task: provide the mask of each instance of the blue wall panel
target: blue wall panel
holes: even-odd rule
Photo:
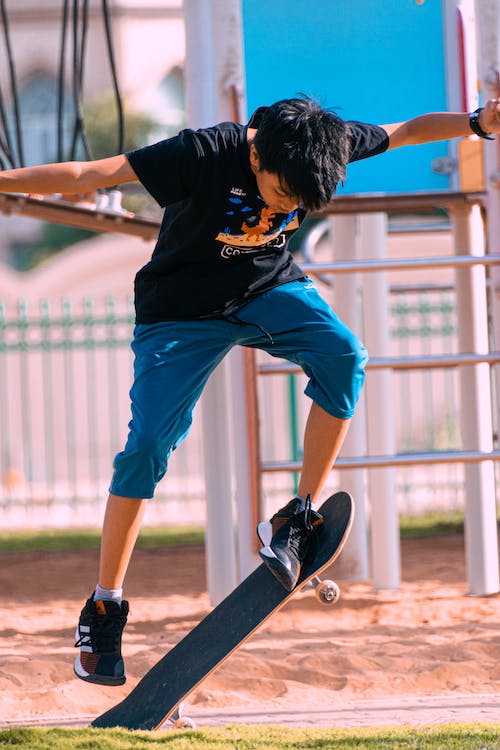
[[[242,0],[248,107],[250,112],[260,105],[303,92],[316,97],[325,106],[336,108],[340,116],[380,124],[401,121],[425,112],[447,110],[443,24],[441,0],[268,0]],[[402,149],[350,166],[344,192],[394,192],[448,188],[448,177],[431,172],[431,160],[448,154],[448,143],[442,142]]]

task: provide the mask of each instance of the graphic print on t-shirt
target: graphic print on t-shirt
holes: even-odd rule
[[[263,246],[270,245],[275,248],[285,243],[283,232],[298,229],[299,223],[297,209],[287,214],[279,213],[272,209],[259,197],[259,206],[252,206],[247,204],[243,191],[233,188],[228,200],[229,206],[225,213],[227,223],[223,230],[217,234],[216,239],[224,244],[221,255],[227,257],[244,252],[262,250]]]

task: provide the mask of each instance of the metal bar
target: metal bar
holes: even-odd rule
[[[140,237],[145,240],[151,240],[156,239],[160,226],[159,222],[142,218],[82,207],[77,204],[73,205],[56,199],[38,198],[26,195],[5,193],[0,195],[0,212],[5,214],[24,215],[53,223],[66,225],[98,232],[118,233]]]
[[[120,443],[120,422],[119,405],[116,396],[119,368],[117,358],[117,347],[118,337],[116,332],[119,322],[119,317],[116,311],[116,302],[113,297],[106,300],[106,340],[114,343],[106,348],[107,358],[107,382],[109,413],[109,432],[111,445],[116,449]]]
[[[6,352],[0,349],[0,398],[2,406],[0,410],[0,469],[2,473],[5,490],[7,505],[11,497],[11,490],[12,480],[11,471],[13,467],[13,462],[10,427],[10,406],[13,398],[9,398],[10,393],[9,362]],[[5,320],[5,312],[2,303],[0,303],[0,343],[6,342],[7,334]]]
[[[84,340],[74,340],[70,342],[66,339],[59,341],[54,341],[49,344],[44,341],[38,341],[30,342],[29,345],[22,341],[10,342],[6,342],[0,341],[0,352],[14,352],[25,351],[28,345],[30,351],[43,350],[49,349],[52,351],[67,350],[70,345],[73,350],[86,350],[89,344]],[[114,340],[95,340],[92,348],[99,349],[107,348],[111,345],[115,346],[119,345],[128,346],[130,343],[130,335]],[[74,322],[75,328],[79,322],[76,318]]]
[[[327,273],[339,274],[372,271],[408,270],[421,269],[444,268],[448,267],[457,268],[470,267],[476,265],[482,265],[486,266],[500,264],[500,254],[491,254],[484,256],[456,255],[431,258],[393,259],[383,260],[345,261],[334,263],[302,263],[301,268],[307,273],[313,275]]]
[[[427,355],[407,357],[371,358],[368,362],[366,368],[376,370],[382,369],[405,370],[435,368],[445,368],[484,363],[493,364],[500,362],[500,352],[493,352],[486,354],[474,354],[470,353],[443,355]],[[258,373],[264,375],[286,374],[286,375],[302,373],[301,367],[291,363],[283,362],[283,363],[258,364]]]
[[[54,223],[67,225],[99,232],[113,232],[142,237],[145,241],[155,239],[160,227],[160,222],[139,217],[123,215],[70,204],[57,199],[36,197],[23,194],[4,193],[0,195],[0,212],[7,214],[20,214]],[[424,211],[483,202],[485,196],[481,193],[459,193],[437,192],[422,194],[391,194],[336,196],[322,212],[316,215],[380,212],[396,212],[420,213]]]
[[[93,484],[96,497],[99,493],[99,453],[97,447],[97,438],[95,434],[99,434],[99,421],[100,414],[97,403],[96,395],[98,391],[98,379],[97,374],[95,338],[96,334],[96,324],[94,314],[94,300],[87,298],[84,302],[85,315],[83,323],[85,348],[86,352],[85,359],[85,386],[87,405],[86,411],[87,425],[87,443],[89,466],[89,478]]]
[[[372,468],[383,468],[391,466],[398,467],[416,465],[431,465],[445,463],[455,464],[460,463],[476,463],[484,461],[500,461],[500,451],[493,451],[489,453],[474,451],[456,451],[448,452],[443,452],[399,454],[392,456],[374,456],[338,458],[333,469]],[[268,473],[301,471],[301,461],[270,461],[262,463],[260,468],[262,472]]]
[[[64,403],[66,443],[67,476],[71,493],[70,502],[73,507],[78,497],[76,439],[76,430],[77,426],[75,406],[78,397],[75,388],[75,369],[73,345],[74,345],[73,314],[70,300],[66,299],[62,301],[63,317],[63,353]]]
[[[41,368],[42,372],[43,411],[45,467],[45,478],[47,487],[53,487],[56,480],[54,440],[54,410],[53,387],[54,380],[53,369],[53,358],[51,348],[51,333],[50,308],[49,299],[41,300],[40,308],[41,316],[39,323],[43,343]]]
[[[416,213],[429,212],[433,213],[436,208],[447,209],[456,206],[468,206],[474,204],[483,204],[487,196],[481,192],[468,193],[445,191],[435,191],[423,193],[400,193],[388,194],[384,193],[366,194],[338,195],[334,196],[326,208],[312,215],[323,216],[330,214],[359,214],[375,212],[392,213]]]
[[[246,423],[248,442],[248,457],[250,504],[251,528],[254,529],[263,516],[261,485],[259,469],[261,459],[260,455],[258,394],[257,390],[255,358],[255,351],[244,347],[243,354],[244,386],[245,395]],[[258,553],[257,539],[253,536],[253,552]]]
[[[32,392],[30,388],[30,365],[27,353],[29,351],[28,332],[27,303],[24,300],[20,300],[18,307],[18,318],[20,325],[19,340],[20,350],[22,354],[18,361],[19,369],[20,409],[20,417],[21,433],[23,448],[23,468],[26,479],[31,483],[33,479],[33,440],[31,420],[32,411],[31,404]]]
[[[494,364],[500,362],[500,352],[494,352],[486,354],[467,354],[445,355],[426,355],[403,358],[374,358],[368,361],[367,369],[373,369],[373,370],[390,368],[394,370],[402,370],[455,367],[465,365],[472,365],[483,363]]]

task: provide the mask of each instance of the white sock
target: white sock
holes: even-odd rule
[[[114,601],[121,605],[121,601],[122,603],[123,590],[122,588],[116,589],[108,589],[104,588],[97,584],[94,595],[94,601],[99,600],[103,600]]]

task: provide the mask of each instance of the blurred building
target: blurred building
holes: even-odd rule
[[[17,138],[15,92],[25,165],[33,165],[70,157],[78,95],[84,104],[113,103],[112,62],[116,67],[119,90],[128,111],[147,114],[164,127],[179,130],[184,121],[184,87],[183,78],[185,46],[182,0],[110,0],[107,20],[101,0],[90,0],[85,18],[81,7],[75,19],[72,4],[60,0],[17,0],[7,3],[7,24],[0,25],[0,84],[12,146],[18,165],[22,162]],[[5,258],[14,233],[16,241],[36,237],[41,223],[30,219],[17,219],[15,223],[0,216],[0,256]],[[111,31],[112,58],[109,47],[106,20]],[[84,158],[80,148],[76,155]],[[6,168],[11,165],[4,159]]]

